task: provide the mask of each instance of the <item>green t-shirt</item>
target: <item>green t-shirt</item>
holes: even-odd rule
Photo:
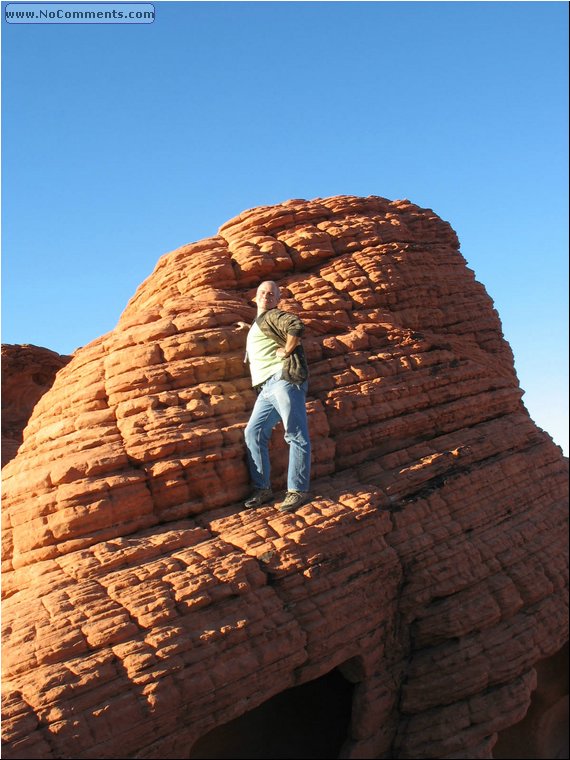
[[[276,356],[276,351],[279,346],[274,340],[264,334],[255,321],[248,332],[246,344],[248,358],[253,386],[259,385],[273,375],[280,369],[282,369],[282,359]]]

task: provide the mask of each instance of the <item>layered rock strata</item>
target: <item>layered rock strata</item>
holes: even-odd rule
[[[22,441],[23,431],[38,400],[52,385],[57,371],[70,362],[71,356],[61,355],[48,349],[29,344],[2,344],[1,351],[2,389],[1,462],[3,466],[15,456]]]
[[[186,758],[197,739],[287,689],[338,669],[354,684],[352,721],[341,755],[353,758],[489,758],[498,733],[523,719],[536,684],[536,664],[560,650],[567,638],[567,464],[549,436],[534,425],[523,405],[511,353],[492,302],[463,259],[454,230],[431,211],[405,201],[342,196],[252,209],[223,225],[217,235],[166,254],[132,298],[115,329],[77,352],[33,410],[18,456],[4,468],[3,535],[3,755],[7,758]],[[279,514],[273,505],[245,512],[240,503],[249,490],[242,432],[254,401],[236,322],[252,320],[254,288],[264,279],[276,279],[282,289],[282,306],[301,315],[308,329],[304,343],[311,366],[308,412],[313,452],[312,500],[295,514]],[[284,488],[287,449],[277,431],[272,442],[274,488]]]

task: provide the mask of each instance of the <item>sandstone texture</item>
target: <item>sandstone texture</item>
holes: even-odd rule
[[[28,344],[23,345],[3,344],[1,348],[2,391],[1,462],[3,466],[15,456],[22,441],[22,433],[38,400],[52,386],[56,372],[70,361],[70,356],[61,355],[46,348]]]
[[[557,445],[529,419],[497,312],[460,252],[456,233],[433,212],[406,201],[341,196],[253,209],[222,225],[217,235],[166,254],[131,299],[114,330],[76,352],[35,407],[18,454],[3,470],[3,757],[8,758],[182,758],[207,733],[287,690],[338,669],[353,685],[352,716],[342,758],[490,758],[498,735],[524,719],[542,663],[557,655],[567,640],[567,463]],[[240,501],[250,492],[242,434],[255,398],[243,360],[245,336],[235,322],[253,320],[255,287],[265,278],[279,281],[283,307],[301,315],[308,329],[304,342],[311,368],[308,409],[313,448],[312,500],[295,514],[280,514],[273,505],[245,512]],[[274,488],[284,490],[287,449],[277,429],[272,442]]]

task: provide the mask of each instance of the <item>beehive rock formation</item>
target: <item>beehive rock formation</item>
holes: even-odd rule
[[[493,303],[464,261],[454,231],[431,211],[405,201],[341,196],[252,209],[223,225],[217,235],[166,254],[128,304],[115,329],[77,352],[36,406],[17,457],[4,468],[3,533],[3,757],[12,758],[181,758],[206,734],[294,685],[304,684],[337,669],[354,685],[351,723],[340,755],[355,758],[489,758],[498,733],[523,719],[536,683],[536,665],[559,652],[567,638],[567,465],[558,447],[529,418]],[[273,505],[245,512],[240,503],[249,490],[242,434],[254,398],[243,357],[244,336],[234,326],[255,316],[251,296],[264,278],[280,282],[283,307],[302,315],[308,330],[304,343],[311,365],[308,409],[313,448],[313,500],[294,514],[279,514]],[[275,488],[283,488],[287,450],[276,432],[272,446]]]
[[[22,441],[22,434],[37,401],[52,385],[57,371],[70,361],[71,357],[59,354],[49,349],[28,344],[21,345],[3,344],[1,348],[2,376],[2,442],[1,455],[2,467],[14,457]]]

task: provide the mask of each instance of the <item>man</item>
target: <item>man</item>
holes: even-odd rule
[[[270,477],[269,443],[273,428],[281,419],[284,427],[284,437],[289,447],[287,494],[278,509],[285,512],[293,511],[309,500],[310,464],[311,453],[306,411],[306,395],[308,383],[308,368],[301,340],[304,329],[303,323],[296,315],[276,308],[280,298],[280,290],[274,281],[260,283],[256,293],[257,317],[248,332],[246,359],[249,363],[253,386],[258,396],[245,431],[245,438],[250,475],[254,491],[245,504],[245,508],[254,508],[273,500]],[[239,327],[246,328],[245,323],[239,323]]]

